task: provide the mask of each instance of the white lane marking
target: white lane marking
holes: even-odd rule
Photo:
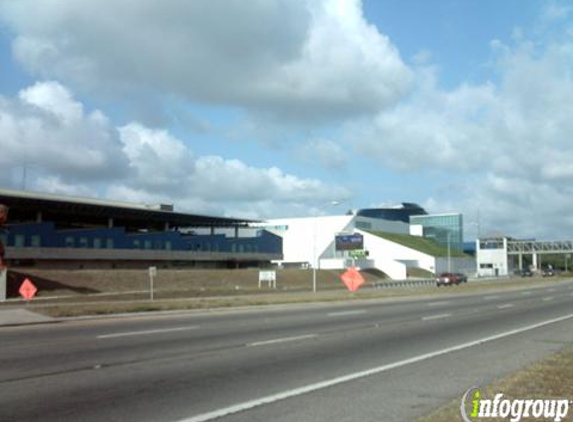
[[[503,305],[498,305],[497,308],[501,310],[502,309],[514,308],[513,307],[515,306],[512,304],[501,304]]]
[[[431,307],[436,306],[440,306],[445,305],[450,303],[450,301],[444,301],[440,302],[436,302],[428,303],[427,306]]]
[[[573,314],[569,314],[561,317],[482,338],[469,342],[450,347],[381,366],[312,384],[307,385],[268,396],[259,398],[180,420],[176,422],[205,422],[283,400],[334,386],[366,377],[382,373],[397,368],[427,360],[436,357],[450,353],[466,349],[500,339],[573,318]]]
[[[368,312],[365,310],[353,310],[351,311],[345,311],[337,312],[333,312],[326,314],[330,317],[334,317],[343,316],[355,315],[364,314]]]
[[[264,341],[255,342],[249,343],[246,344],[247,347],[252,347],[268,345],[272,344],[283,343],[293,341],[297,341],[311,338],[315,338],[319,336],[316,334],[309,334],[307,335],[303,335],[299,336],[289,337],[275,339]]]
[[[532,295],[532,292],[530,291],[525,291],[520,294],[524,295]]]
[[[194,330],[200,328],[199,326],[186,326],[184,327],[179,327],[162,329],[148,330],[128,332],[99,335],[96,337],[99,339],[105,339],[123,337],[131,336],[146,335],[164,333],[181,331]]]
[[[546,297],[544,298],[543,299],[544,302],[552,301],[554,298],[555,297]]]
[[[447,318],[452,316],[452,314],[448,313],[447,314],[443,314],[428,316],[422,318],[423,321],[426,321],[440,319]]]
[[[492,295],[490,296],[486,296],[482,298],[485,300],[492,300],[500,298],[500,296],[498,295]]]

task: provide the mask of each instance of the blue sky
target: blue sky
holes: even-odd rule
[[[565,1],[300,0],[159,2],[126,0],[112,2],[51,0],[0,0],[0,181],[0,187],[21,188],[25,166],[27,189],[141,202],[168,202],[185,211],[263,218],[311,215],[336,210],[321,210],[331,199],[343,202],[337,212],[352,208],[393,205],[403,201],[420,203],[430,212],[463,212],[466,223],[466,238],[473,238],[478,214],[483,232],[526,237],[570,239],[573,235],[573,217],[568,215],[573,203],[573,145],[570,139],[573,104],[573,8]]]

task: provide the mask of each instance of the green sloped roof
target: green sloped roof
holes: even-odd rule
[[[415,250],[436,257],[448,257],[448,248],[439,244],[431,239],[411,235],[391,233],[378,231],[367,231],[368,233]],[[455,257],[468,258],[469,256],[453,248],[450,251],[450,256]]]

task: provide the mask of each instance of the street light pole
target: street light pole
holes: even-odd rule
[[[447,234],[447,247],[448,269],[448,273],[452,272],[451,271],[451,262],[450,243],[450,231],[448,231]]]
[[[316,246],[317,230],[317,220],[318,216],[315,216],[313,220],[313,261],[312,265],[313,271],[313,284],[312,282],[313,289],[313,293],[317,293],[317,276],[316,269],[318,265],[317,258]],[[322,210],[330,206],[335,206],[340,203],[337,201],[332,201],[319,208]]]

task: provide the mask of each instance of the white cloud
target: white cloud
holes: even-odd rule
[[[560,5],[555,3],[548,3],[545,7],[542,13],[541,19],[546,22],[562,20],[568,17],[571,12],[572,8],[569,6]]]
[[[442,208],[458,209],[472,216],[479,207],[496,230],[519,236],[573,236],[573,223],[567,217],[573,205],[573,169],[573,144],[570,137],[573,132],[573,78],[570,71],[573,64],[573,44],[555,43],[540,46],[526,40],[514,46],[495,44],[499,82],[487,82],[480,85],[462,85],[450,91],[440,89],[432,68],[420,68],[417,74],[417,88],[410,98],[394,109],[382,112],[372,121],[347,126],[347,142],[363,154],[399,171],[416,171],[425,169],[437,172],[463,188],[448,188],[434,198]]]
[[[312,166],[318,165],[324,168],[334,170],[338,170],[343,168],[348,160],[348,157],[341,146],[337,143],[331,140],[325,139],[311,139],[294,152],[295,156],[300,160]]]
[[[2,154],[0,154],[0,165],[10,168],[20,167],[29,165],[37,169],[62,178],[75,178],[80,181],[88,181],[92,179],[105,180],[121,176],[124,172],[122,156],[119,152],[117,131],[100,111],[85,113],[82,105],[72,98],[71,93],[63,86],[55,82],[40,82],[20,92],[17,99],[0,98],[0,133],[2,133]]]
[[[73,2],[66,0],[33,1],[25,0],[14,2],[0,1],[2,19],[16,32],[13,47],[15,57],[31,72],[42,77],[63,79],[83,90],[110,95],[126,101],[132,93],[169,93],[202,103],[230,105],[275,118],[314,122],[375,112],[396,102],[408,90],[411,73],[388,38],[364,20],[360,0],[311,0],[294,2],[289,0],[266,0],[214,2],[210,0],[146,2],[135,0],[120,0],[106,5],[96,0]]]
[[[5,169],[31,165],[35,170],[30,172],[28,186],[38,190],[86,196],[101,195],[114,199],[150,202],[175,203],[179,208],[197,212],[227,213],[231,210],[240,210],[252,215],[272,216],[271,211],[283,209],[309,209],[317,201],[334,198],[346,199],[350,194],[347,189],[328,185],[319,180],[299,178],[276,167],[257,168],[235,159],[228,159],[218,156],[195,156],[186,144],[165,130],[149,128],[135,121],[116,129],[100,111],[87,113],[81,103],[76,100],[68,89],[56,82],[42,82],[22,90],[16,99],[0,98],[0,130],[2,134],[0,164]]]

